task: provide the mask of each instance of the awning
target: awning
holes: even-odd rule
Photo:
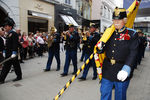
[[[70,16],[60,14],[62,15],[60,15],[61,17],[64,21],[66,25],[73,24],[75,26],[79,26],[75,20]]]

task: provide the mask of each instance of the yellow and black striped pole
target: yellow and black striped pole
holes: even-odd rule
[[[99,58],[99,54],[95,53],[94,56],[95,62],[97,69],[97,73],[99,77],[100,82],[102,78],[102,65],[100,63]]]
[[[85,66],[91,61],[89,60],[92,60],[94,56],[94,53],[90,55],[89,59],[87,59],[83,65],[82,65],[80,69],[78,69],[77,73],[74,75],[72,77],[66,84],[63,89],[62,88],[58,94],[57,94],[53,100],[58,100],[60,97],[64,92],[71,84],[80,73],[80,72],[84,70]]]

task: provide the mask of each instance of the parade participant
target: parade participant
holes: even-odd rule
[[[57,67],[56,71],[59,71],[60,69],[60,45],[59,47],[60,39],[60,34],[55,32],[57,31],[55,27],[51,27],[50,34],[48,34],[48,41],[47,39],[48,45],[48,50],[49,48],[48,52],[49,56],[48,54],[48,59],[46,67],[47,68],[43,70],[46,71],[44,72],[49,71],[51,70],[51,66],[54,55],[55,56],[57,63]]]
[[[64,72],[60,75],[62,76],[66,76],[68,73],[69,66],[70,64],[71,59],[72,60],[74,68],[74,72],[71,74],[75,74],[77,71],[77,44],[79,43],[80,39],[78,32],[75,31],[74,26],[73,24],[69,24],[69,30],[67,32],[65,37],[66,43],[65,42],[66,56],[64,68]]]
[[[100,34],[96,32],[96,26],[93,22],[90,26],[90,32],[87,32],[87,34],[86,32],[87,38],[88,39],[83,42],[85,46],[85,61],[89,58],[92,53],[93,53],[94,47],[97,43],[100,38]],[[88,73],[88,71],[91,65],[93,68],[93,79],[94,81],[97,77],[97,72],[95,63],[94,58],[93,58],[87,66],[86,65],[83,73],[83,75],[78,79],[85,80],[86,80],[86,77]]]
[[[138,36],[138,40],[139,44],[138,51],[137,60],[137,64],[139,64],[140,66],[143,54],[144,43],[142,31],[141,30],[137,30]]]
[[[1,84],[5,82],[5,79],[10,70],[10,69],[13,64],[15,72],[17,76],[16,79],[12,80],[15,81],[17,81],[22,79],[22,74],[20,64],[18,60],[17,51],[18,53],[18,44],[19,38],[18,40],[18,35],[14,30],[13,32],[13,28],[15,24],[15,23],[12,18],[7,17],[5,20],[5,22],[4,27],[7,33],[8,33],[6,37],[6,47],[5,51],[6,59],[10,57],[12,58],[12,59],[4,63],[4,68],[3,66],[2,71],[0,75],[0,82]]]
[[[113,87],[115,87],[115,100],[126,100],[126,95],[127,89],[129,85],[133,70],[134,64],[136,61],[137,52],[138,48],[138,37],[136,31],[132,29],[127,28],[125,25],[125,24],[127,20],[126,17],[127,19],[126,9],[122,8],[117,8],[117,6],[115,10],[113,13],[113,23],[115,27],[115,30],[110,38],[106,43],[104,49],[103,49],[106,54],[106,56],[103,63],[102,74],[101,89],[100,87],[101,96],[101,100],[111,100],[112,90]]]
[[[143,47],[143,51],[142,56],[144,59],[145,51],[145,50],[147,46],[147,37],[146,34],[145,36],[143,32],[143,40],[144,42]]]

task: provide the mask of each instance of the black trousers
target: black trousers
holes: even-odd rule
[[[16,74],[18,79],[22,78],[22,73],[19,61],[18,62],[18,57],[17,57],[13,58],[13,59],[8,61],[4,63],[4,68],[3,66],[2,71],[0,75],[0,81],[5,81],[6,78],[10,70],[12,65],[13,65],[15,73]]]
[[[38,56],[43,56],[43,50],[44,44],[39,44],[40,46],[38,49]]]
[[[24,59],[28,58],[27,57],[27,53],[28,47],[24,48],[23,47],[23,51]]]

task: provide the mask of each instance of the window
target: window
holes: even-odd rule
[[[106,17],[106,6],[104,6],[104,17]]]
[[[71,0],[65,0],[66,5],[67,4],[71,4]]]
[[[108,9],[108,19],[111,19],[110,15],[111,17],[110,10],[111,9]]]

